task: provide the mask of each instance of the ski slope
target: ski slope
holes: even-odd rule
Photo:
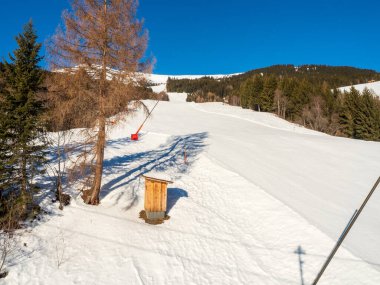
[[[377,96],[380,97],[380,81],[376,81],[376,82],[367,83],[355,85],[353,85],[357,90],[361,92],[366,88],[367,88],[371,91]],[[347,86],[339,88],[342,91],[349,91],[352,86]]]
[[[205,75],[169,75],[149,74],[145,74],[145,78],[150,82],[154,84],[154,86],[152,86],[153,91],[158,93],[162,91],[166,91],[166,84],[169,77],[175,79],[198,79],[204,77],[210,77],[215,79],[219,79],[236,75],[238,75],[241,73],[236,73],[232,74],[225,74]]]
[[[170,102],[160,102],[143,129],[139,141],[133,143],[129,138],[144,118],[142,110],[110,130],[105,156],[104,175],[100,206],[83,205],[79,196],[62,213],[47,197],[42,207],[51,214],[23,231],[19,239],[22,249],[9,267],[9,273],[3,284],[237,284],[301,284],[298,257],[294,252],[300,245],[305,251],[303,268],[305,283],[310,285],[352,214],[358,208],[380,173],[380,143],[337,138],[296,126],[267,113],[259,113],[218,103],[185,103],[186,94],[170,93]],[[371,199],[319,284],[380,284],[380,208],[380,188]],[[163,224],[154,226],[145,223],[138,216],[144,205],[144,182],[140,175],[153,171],[175,182],[168,189],[168,213],[171,218]],[[184,164],[184,150],[189,162]],[[146,101],[147,105],[153,106],[154,102]],[[77,196],[75,189],[67,189]]]

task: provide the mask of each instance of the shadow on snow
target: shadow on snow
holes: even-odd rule
[[[139,179],[144,174],[154,170],[155,172],[162,173],[169,171],[175,175],[174,179],[178,179],[182,174],[186,173],[193,163],[196,161],[198,154],[202,152],[205,146],[205,140],[208,136],[206,132],[180,136],[173,136],[164,144],[153,150],[116,157],[104,161],[104,175],[124,173],[106,183],[102,187],[100,198],[104,198],[113,191],[125,187]],[[168,213],[180,197],[187,197],[187,192],[181,189],[175,188],[168,188]],[[132,200],[137,198],[135,187],[132,187]],[[186,151],[187,163],[184,162],[184,155]],[[111,144],[120,143],[116,140],[111,142]],[[118,199],[124,194],[120,193]],[[133,200],[131,204],[135,204]]]
[[[188,195],[187,191],[184,190],[179,188],[168,188],[167,191],[167,214],[169,214],[171,210],[175,205],[180,198],[184,197],[188,197]]]

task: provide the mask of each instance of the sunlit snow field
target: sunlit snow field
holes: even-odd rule
[[[160,102],[143,129],[139,141],[131,142],[130,137],[145,118],[141,110],[110,131],[106,151],[101,203],[98,207],[83,204],[75,189],[67,189],[75,196],[71,204],[61,212],[46,197],[43,208],[49,213],[33,227],[25,229],[19,239],[22,250],[14,261],[3,284],[234,284],[301,284],[298,257],[294,252],[300,245],[306,252],[303,265],[305,284],[311,283],[354,211],[360,204],[380,174],[380,143],[370,142],[334,137],[309,130],[287,122],[272,114],[255,112],[218,103],[195,104],[185,102],[186,94],[170,93],[170,102]],[[322,278],[319,284],[380,284],[380,188],[370,201]],[[171,219],[160,225],[148,225],[138,217],[144,206],[144,181],[140,175],[153,170],[169,177],[175,182],[168,189],[168,213]],[[157,81],[156,92],[165,89],[164,83]],[[152,108],[154,101],[145,101]],[[184,163],[185,149],[188,162]]]

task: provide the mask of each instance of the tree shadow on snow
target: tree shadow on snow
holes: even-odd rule
[[[103,185],[100,195],[101,200],[113,191],[123,187],[127,186],[133,182],[139,182],[138,188],[140,185],[140,176],[151,171],[164,173],[169,171],[176,176],[171,179],[179,179],[182,174],[187,172],[191,166],[196,160],[199,153],[201,153],[206,146],[204,142],[208,135],[206,132],[171,137],[166,143],[153,150],[136,153],[115,157],[104,161],[104,175],[122,174]],[[135,204],[137,197],[135,187],[133,189],[131,197],[131,204]],[[174,190],[174,198],[184,192],[178,191]],[[187,163],[184,162],[184,154],[186,151],[186,159]],[[113,144],[117,144],[117,141],[112,141]]]

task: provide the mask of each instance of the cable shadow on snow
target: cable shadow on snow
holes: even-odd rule
[[[206,145],[205,141],[208,136],[207,132],[198,133],[180,136],[173,136],[164,144],[153,150],[136,153],[115,157],[104,161],[104,175],[122,174],[103,185],[100,195],[102,199],[115,190],[125,187],[139,179],[142,175],[151,171],[160,172],[164,173],[169,171],[176,176],[171,179],[178,179],[183,174],[187,172],[193,163],[197,160],[197,156],[202,152]],[[177,189],[172,191],[174,199],[171,202],[173,206],[180,197],[186,197],[184,193],[180,191],[182,189]],[[132,205],[137,197],[136,192],[131,195]],[[136,187],[132,187],[134,192]],[[186,154],[186,164],[185,161],[185,152]],[[117,141],[112,142],[117,144]]]

